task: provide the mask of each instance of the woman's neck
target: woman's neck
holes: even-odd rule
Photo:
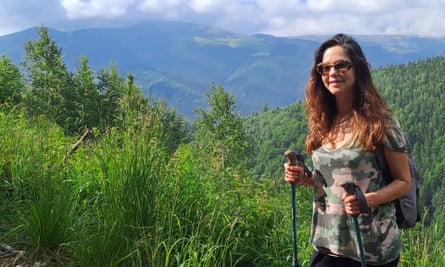
[[[337,97],[336,100],[336,106],[337,110],[336,119],[342,119],[350,116],[352,112],[352,103],[353,105],[352,98],[350,97],[340,97],[342,98]]]

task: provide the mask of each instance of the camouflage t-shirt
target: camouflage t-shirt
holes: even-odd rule
[[[341,185],[346,182],[352,181],[361,188],[362,192],[370,192],[378,190],[383,184],[383,177],[376,161],[375,153],[363,151],[356,135],[347,143],[335,149],[329,149],[323,146],[314,151],[312,157],[315,172],[314,201],[312,224],[311,240],[315,249],[323,253],[333,256],[345,257],[360,261],[360,255],[356,235],[351,216],[346,215],[341,197],[345,192]],[[362,214],[358,217],[365,254],[367,262],[371,264],[384,264],[396,259],[400,253],[401,246],[399,232],[395,218],[395,210],[393,202],[371,208],[369,214]],[[392,150],[402,152],[406,151],[406,145],[400,130],[400,125],[396,118],[392,118],[387,130],[382,144]]]

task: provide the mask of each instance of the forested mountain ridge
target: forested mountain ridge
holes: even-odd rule
[[[442,175],[445,171],[445,120],[445,79],[443,75],[445,71],[445,57],[435,57],[426,60],[414,61],[407,64],[396,65],[375,69],[373,75],[375,83],[399,120],[403,129],[408,135],[414,147],[413,156],[423,177],[421,197],[422,206],[433,211],[445,205],[445,180]],[[283,152],[287,149],[292,149],[302,152],[304,148],[304,137],[307,130],[303,102],[299,101],[291,105],[270,110],[250,116],[245,119],[245,128],[251,139],[255,141],[255,158],[252,162],[252,168],[258,176],[271,177],[282,179],[282,172]]]
[[[194,108],[205,105],[205,92],[211,82],[222,85],[227,90],[234,93],[237,99],[237,109],[246,115],[253,111],[260,111],[265,104],[271,107],[284,106],[304,97],[304,83],[309,70],[313,53],[318,44],[328,36],[303,36],[292,38],[284,38],[260,34],[249,36],[225,31],[221,29],[188,23],[150,20],[121,29],[109,29],[105,28],[87,29],[65,32],[49,29],[51,36],[63,51],[64,61],[70,70],[74,69],[81,56],[87,56],[92,69],[96,71],[114,61],[122,72],[135,74],[137,84],[141,85],[144,95],[153,95],[163,98],[180,112],[190,118],[195,115]],[[372,66],[377,67],[401,63],[445,54],[444,39],[407,36],[356,35],[362,45]],[[0,37],[0,53],[8,56],[17,66],[22,60],[25,40],[37,38],[37,32],[34,28],[25,31]]]
[[[409,135],[414,147],[413,155],[423,176],[421,198],[424,207],[435,210],[445,206],[445,180],[443,176],[445,169],[445,123],[444,119],[445,115],[445,79],[443,75],[445,71],[445,57],[436,57],[427,60],[412,62],[404,65],[392,66],[376,70],[374,74],[375,82],[381,90],[387,101],[393,108],[405,132]]]

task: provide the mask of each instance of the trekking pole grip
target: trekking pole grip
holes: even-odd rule
[[[296,166],[298,164],[297,161],[297,153],[295,151],[291,150],[287,150],[284,154],[288,159],[288,161],[289,165],[294,166]]]
[[[284,154],[288,159],[288,161],[291,166],[302,166],[304,170],[304,172],[308,177],[312,177],[312,173],[306,165],[305,166],[304,160],[304,156],[295,152],[296,151],[291,150],[287,150]]]

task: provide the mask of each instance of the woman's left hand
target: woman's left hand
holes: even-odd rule
[[[343,201],[345,209],[346,214],[353,216],[359,215],[360,213],[360,203],[355,194],[349,194],[345,193],[342,197],[341,200]]]

